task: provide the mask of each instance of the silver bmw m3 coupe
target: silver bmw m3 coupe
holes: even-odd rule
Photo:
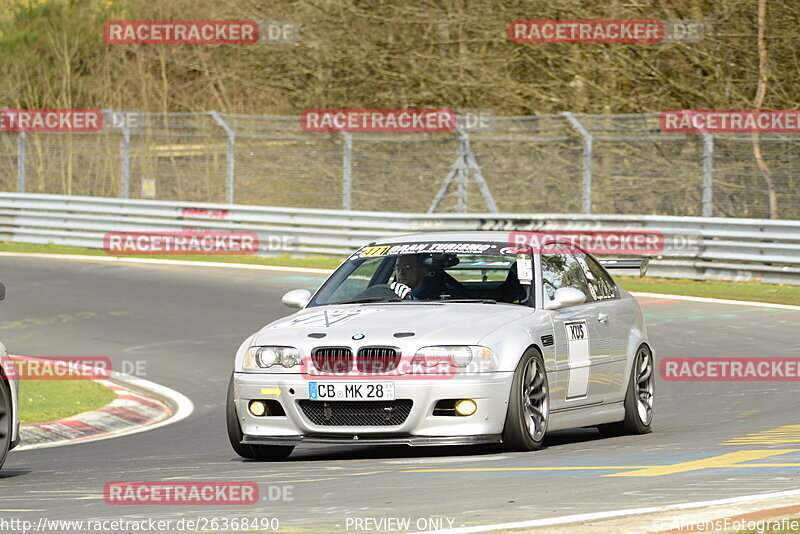
[[[376,241],[357,250],[313,293],[299,288],[283,296],[283,304],[300,311],[263,327],[244,341],[237,352],[227,398],[227,427],[232,446],[241,457],[264,460],[285,458],[301,443],[444,445],[499,444],[508,451],[525,451],[539,448],[548,432],[595,425],[604,434],[649,433],[653,416],[654,357],[638,302],[616,283],[606,267],[646,269],[646,260],[624,259],[599,261],[571,243],[555,240],[535,248],[513,243],[506,232],[416,234]]]

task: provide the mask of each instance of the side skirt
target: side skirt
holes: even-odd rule
[[[625,410],[622,402],[617,403],[594,405],[584,407],[550,412],[550,419],[548,425],[548,432],[562,430],[584,427],[621,421],[625,418]]]

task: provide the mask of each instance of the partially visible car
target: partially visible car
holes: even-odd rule
[[[13,364],[8,356],[5,346],[0,341],[0,468],[4,464],[9,451],[18,445],[20,439],[19,435],[18,402],[18,384]],[[5,298],[5,286],[0,283],[0,301]]]

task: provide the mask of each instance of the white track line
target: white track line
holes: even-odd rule
[[[776,304],[760,302],[733,300],[712,298],[663,294],[644,292],[631,292],[632,295],[639,297],[646,297],[670,299],[721,304],[739,305],[743,306],[760,307],[764,307],[800,311],[800,306],[794,305]]]
[[[600,520],[635,515],[702,508],[744,503],[749,503],[792,496],[800,496],[800,489],[770,493],[751,495],[708,501],[689,502],[670,505],[579,514],[534,520],[467,527],[419,532],[413,534],[467,534],[503,530],[552,526],[595,520]]]
[[[174,260],[110,256],[105,256],[62,254],[34,253],[0,252],[0,256],[13,257],[23,257],[57,259],[112,262],[183,266],[246,269],[324,274],[330,274],[332,270],[324,269],[265,265],[225,262]]]
[[[130,435],[152,430],[176,423],[188,417],[193,413],[194,405],[188,397],[168,387],[134,376],[112,371],[107,380],[118,383],[136,392],[141,390],[169,403],[174,411],[172,415],[157,423],[148,425],[135,426],[95,437],[73,441],[68,440],[16,447],[14,451],[24,451],[71,445],[98,441]]]

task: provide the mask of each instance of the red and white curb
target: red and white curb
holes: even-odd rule
[[[162,427],[179,421],[189,416],[193,411],[194,407],[191,401],[179,392],[144,379],[111,371],[108,379],[96,379],[95,382],[112,390],[117,396],[112,402],[101,408],[81,413],[55,422],[23,424],[20,429],[21,444],[14,451],[22,451],[95,441],[137,433]]]

